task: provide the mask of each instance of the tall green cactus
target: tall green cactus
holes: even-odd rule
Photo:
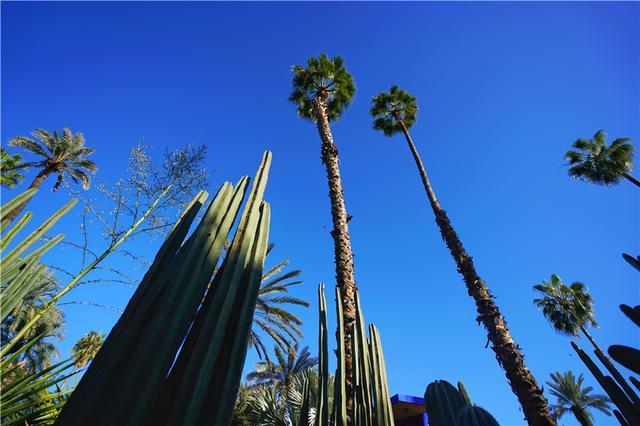
[[[458,382],[458,387],[457,389],[447,381],[443,380],[436,380],[428,385],[424,398],[430,426],[499,426],[497,420],[487,411],[479,406],[473,405],[465,387],[462,382]]]
[[[334,426],[351,424],[361,426],[390,426],[394,424],[384,358],[379,333],[375,326],[370,325],[368,340],[357,291],[355,297],[357,316],[352,329],[353,377],[353,419],[348,419],[346,407],[344,353],[342,334],[344,329],[340,291],[336,288],[336,310],[337,314],[336,341],[337,368],[335,373],[333,410],[330,418],[328,414],[329,401],[326,389],[328,377],[328,352],[326,302],[323,283],[318,287],[319,313],[319,366],[318,397],[314,426]]]
[[[215,270],[226,240],[240,211],[248,184],[248,177],[243,177],[235,187],[228,181],[222,186],[193,233],[186,239],[188,231],[207,195],[204,191],[197,195],[161,247],[155,259],[123,313],[63,410],[57,423],[61,425],[90,424],[94,425],[119,424],[153,425],[172,424],[202,424],[227,425],[230,421],[240,381],[267,245],[270,215],[269,205],[263,200],[272,154],[265,152],[229,250],[219,269]]]

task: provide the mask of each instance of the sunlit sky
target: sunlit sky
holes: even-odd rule
[[[312,124],[296,117],[294,106],[287,101],[291,83],[291,66],[321,52],[343,56],[358,86],[353,103],[333,129],[340,157],[355,256],[356,275],[366,319],[380,327],[392,392],[422,396],[427,384],[436,379],[463,380],[475,402],[492,412],[503,425],[523,425],[523,416],[491,349],[485,349],[486,333],[475,323],[476,310],[439,235],[412,159],[402,136],[388,138],[372,130],[368,110],[371,97],[395,83],[417,96],[421,112],[412,133],[439,198],[498,303],[537,380],[542,386],[552,371],[585,372],[587,384],[598,386],[569,346],[570,338],[556,334],[533,304],[532,286],[556,272],[567,282],[585,281],[596,301],[597,319],[602,327],[592,333],[604,348],[611,344],[639,345],[640,334],[618,310],[619,303],[640,304],[638,275],[621,259],[621,252],[639,253],[639,189],[626,182],[606,188],[569,179],[562,156],[577,137],[589,137],[602,128],[612,137],[640,138],[640,5],[636,3],[182,3],[2,3],[2,91],[1,138],[3,147],[11,137],[29,134],[34,128],[82,130],[99,166],[97,179],[107,182],[125,174],[128,150],[143,138],[157,153],[191,142],[209,146],[207,168],[212,171],[210,193],[224,181],[255,173],[263,149],[273,150],[273,165],[266,197],[272,204],[272,240],[276,245],[269,264],[288,258],[306,282],[293,293],[312,302],[312,308],[296,310],[304,320],[305,345],[317,353],[317,284],[325,281],[330,296],[334,278],[330,211],[318,135]],[[114,311],[85,305],[64,305],[66,339],[57,345],[66,356],[73,342],[89,330],[108,332],[118,317]],[[122,309],[134,289],[113,284],[95,284],[71,292],[65,301],[86,301]],[[30,204],[37,223],[68,200],[65,191],[51,192],[52,178]],[[55,227],[72,241],[80,236],[78,208]],[[47,255],[46,262],[77,269],[76,253],[66,248]],[[151,259],[158,242],[133,241],[129,248]],[[143,273],[122,257],[108,263],[139,277]],[[615,419],[596,414],[596,425],[615,424]],[[102,247],[97,222],[92,247]],[[250,352],[246,370],[257,358]],[[567,414],[560,424],[575,423]],[[15,193],[2,188],[3,199]]]

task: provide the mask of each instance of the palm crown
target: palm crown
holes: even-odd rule
[[[381,130],[387,137],[403,131],[403,124],[407,129],[413,126],[417,117],[418,107],[416,103],[416,98],[394,84],[388,93],[382,92],[373,98],[370,113],[374,119],[373,126],[374,130]]]
[[[58,177],[53,190],[58,190],[67,173],[75,183],[81,182],[84,189],[90,188],[90,175],[98,171],[95,162],[84,158],[94,152],[93,148],[86,147],[84,137],[80,132],[73,134],[69,128],[64,128],[62,133],[55,131],[51,133],[46,130],[38,129],[31,134],[36,140],[21,136],[16,137],[9,141],[9,145],[20,147],[31,153],[44,157],[44,160],[26,163],[25,166],[43,167],[46,174],[56,173]]]
[[[568,172],[571,177],[585,180],[592,183],[609,185],[618,183],[620,179],[631,172],[633,165],[634,146],[629,143],[630,138],[619,138],[614,140],[609,147],[606,143],[606,134],[601,130],[594,135],[593,139],[577,139],[571,146],[577,150],[568,151],[565,156],[570,167]]]
[[[298,346],[297,343],[294,347],[288,348],[287,352],[283,352],[276,345],[275,350],[277,363],[265,362],[261,362],[257,363],[255,371],[247,374],[247,380],[256,384],[278,385],[282,386],[287,383],[291,383],[291,381],[296,374],[303,372],[317,364],[317,358],[311,357],[308,347],[304,347],[298,354]]]
[[[594,408],[602,412],[607,415],[611,415],[611,411],[609,405],[610,399],[604,395],[596,394],[592,394],[593,388],[589,386],[582,388],[584,378],[581,373],[576,379],[571,371],[564,373],[557,372],[551,374],[552,381],[547,383],[551,389],[549,393],[557,398],[557,403],[551,407],[556,417],[559,418],[568,411],[572,411],[583,425],[590,425],[593,421],[593,416],[588,408]]]
[[[328,120],[332,121],[337,119],[349,105],[355,92],[355,83],[345,67],[343,58],[337,55],[332,59],[322,52],[317,58],[312,57],[308,59],[306,68],[300,65],[293,66],[293,91],[289,98],[291,102],[298,105],[297,112],[300,117],[316,121],[316,116],[314,104],[318,98],[326,103]]]
[[[84,367],[87,364],[94,358],[104,342],[104,334],[100,332],[90,331],[76,342],[72,348],[72,353],[75,360],[75,365],[80,368]]]
[[[588,325],[597,327],[598,325],[594,319],[593,300],[587,291],[586,285],[580,282],[575,282],[568,286],[564,284],[558,275],[553,274],[550,281],[544,281],[532,288],[541,293],[543,297],[539,299],[534,299],[534,303],[538,308],[542,309],[544,315],[558,332],[569,335],[577,336],[580,328]]]

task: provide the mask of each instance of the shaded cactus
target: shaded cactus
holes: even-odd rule
[[[470,406],[469,402],[465,399],[461,392],[447,381],[443,380],[436,380],[428,385],[424,395],[425,405],[429,420],[430,426],[449,426],[454,425],[460,411],[464,408]]]
[[[495,418],[486,410],[478,406],[466,406],[459,413],[454,426],[499,426],[499,424]]]

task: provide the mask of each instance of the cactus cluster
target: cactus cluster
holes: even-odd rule
[[[372,323],[369,327],[369,337],[367,338],[365,324],[357,292],[355,297],[357,317],[352,332],[353,375],[352,379],[353,389],[353,405],[348,411],[347,403],[345,369],[345,352],[343,344],[343,315],[340,291],[336,287],[337,330],[336,334],[337,348],[337,366],[334,383],[334,396],[333,407],[329,407],[328,388],[329,372],[328,368],[327,309],[323,283],[318,287],[319,311],[319,355],[318,360],[319,376],[317,393],[318,397],[315,409],[315,416],[311,416],[308,405],[309,393],[308,387],[303,393],[304,398],[298,421],[299,425],[332,426],[345,426],[349,424],[367,426],[392,426],[394,423],[386,372],[386,367],[378,330]],[[350,412],[353,418],[347,418]]]
[[[263,199],[272,154],[265,152],[231,245],[220,266],[216,269],[223,252],[223,247],[240,212],[250,179],[244,176],[235,186],[228,182],[224,183],[193,233],[187,238],[188,230],[208,195],[202,190],[185,211],[163,244],[132,298],[58,418],[58,425],[90,424],[94,425],[117,424],[155,425],[170,424],[229,424],[239,385],[267,246],[270,216],[269,206]]]
[[[458,389],[450,383],[444,380],[436,380],[428,385],[424,396],[425,406],[429,420],[429,426],[499,426],[497,420],[487,411],[479,406],[473,405],[469,396],[462,382],[458,382]]]

